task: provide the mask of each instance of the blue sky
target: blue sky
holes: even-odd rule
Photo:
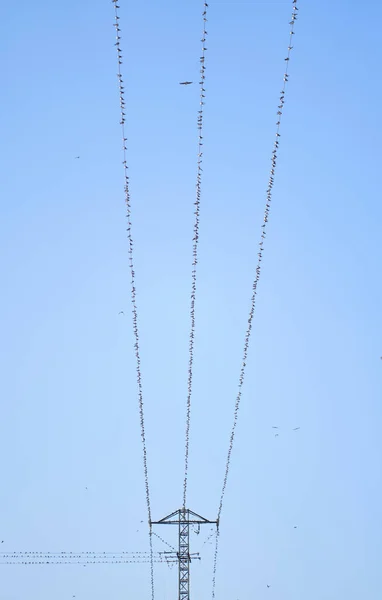
[[[381,207],[378,174],[380,151],[380,3],[339,2],[330,4],[300,2],[281,133],[279,157],[245,386],[222,522],[217,584],[217,599],[350,600],[381,599],[381,444],[380,440],[382,361]],[[146,519],[129,296],[129,282],[112,4],[104,1],[54,3],[21,1],[3,6],[0,43],[3,80],[1,122],[1,389],[0,450],[1,454],[0,533],[4,550],[146,550],[148,537],[140,521]],[[189,507],[211,519],[216,516],[235,398],[275,128],[275,116],[288,40],[291,1],[211,1],[209,8],[203,174],[189,492]],[[181,79],[198,80],[202,2],[120,2],[128,123],[127,127],[150,484],[154,519],[163,517],[181,505],[191,269],[192,218],[196,172],[198,87],[180,88]],[[0,565],[2,600],[95,599],[150,598],[148,565],[25,567]],[[192,592],[194,597],[211,597],[212,546],[204,544],[201,562],[192,568]],[[159,564],[155,571],[157,600],[176,596],[176,571]],[[192,537],[192,550],[198,551],[209,532]],[[274,438],[273,425],[280,426],[280,437]]]

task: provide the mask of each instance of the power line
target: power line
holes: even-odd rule
[[[198,136],[197,170],[196,185],[196,199],[194,203],[195,209],[194,213],[195,217],[193,232],[193,251],[192,274],[190,317],[191,324],[189,340],[188,388],[186,415],[185,454],[185,466],[183,492],[183,508],[186,508],[188,476],[189,452],[190,428],[191,403],[193,376],[193,370],[195,326],[196,273],[196,269],[198,261],[198,253],[199,231],[201,188],[203,153],[203,107],[205,103],[205,59],[207,30],[206,29],[208,3],[204,0],[202,17],[203,17],[202,47],[200,59],[200,102],[197,120]]]
[[[290,34],[287,55],[284,60],[286,65],[283,77],[283,85],[280,94],[277,116],[276,129],[276,137],[272,154],[270,175],[266,192],[266,204],[264,214],[264,221],[262,227],[262,232],[260,237],[258,257],[255,278],[252,285],[252,294],[247,328],[245,336],[242,363],[239,380],[238,391],[234,408],[234,415],[230,438],[223,482],[218,511],[218,524],[220,520],[227,483],[236,428],[246,370],[246,364],[255,308],[257,292],[257,286],[260,278],[263,250],[266,233],[266,226],[268,222],[277,160],[277,153],[279,146],[280,133],[279,133],[285,98],[286,85],[289,79],[288,70],[290,58],[290,54],[293,47],[294,26],[297,19],[297,0],[292,0],[292,17],[289,23],[290,27]],[[219,544],[219,527],[218,527],[216,536],[212,585],[212,598],[215,598],[216,577],[217,563]]]
[[[177,552],[157,552],[151,557],[151,552],[54,552],[32,551],[25,551],[23,552],[16,552],[0,553],[0,564],[11,564],[34,565],[49,564],[47,565],[70,564],[116,564],[139,563],[150,563],[152,558],[154,563],[170,563],[178,561]]]
[[[50,551],[10,551],[6,552],[0,552],[0,558],[9,557],[43,556],[48,557],[70,557],[74,558],[89,557],[115,557],[149,557],[150,552],[142,551],[119,551],[115,552],[111,551],[89,552],[91,551],[84,552],[60,551],[56,552]],[[165,552],[158,552],[154,555],[161,555]]]
[[[216,532],[214,531],[212,531],[204,541],[201,548],[202,548],[207,544],[211,543],[211,544],[213,543],[209,541],[213,538],[212,537],[216,536]]]
[[[156,537],[163,543],[173,551],[176,552],[178,551],[170,544],[159,535],[155,532],[153,530],[153,535]]]
[[[114,5],[115,15],[116,43],[118,62],[118,76],[121,117],[120,123],[122,132],[123,150],[124,184],[127,224],[127,232],[129,248],[129,264],[131,279],[131,298],[134,336],[135,340],[134,345],[136,360],[136,368],[138,391],[139,409],[143,458],[143,463],[148,523],[151,524],[151,512],[150,493],[148,475],[147,454],[145,428],[141,365],[138,323],[138,316],[136,300],[135,272],[133,258],[133,242],[131,230],[132,226],[131,221],[131,207],[129,187],[129,181],[127,161],[127,140],[125,130],[125,113],[126,107],[124,95],[124,84],[121,69],[122,62],[121,37],[121,31],[119,23],[120,18],[118,11],[120,7],[117,3],[118,0],[111,0]],[[149,525],[150,566],[151,574],[151,594],[152,600],[154,600],[154,582],[153,551],[152,532],[151,525]]]
[[[146,559],[127,559],[113,560],[103,559],[105,560],[98,559],[90,560],[92,559],[82,560],[67,560],[67,561],[55,559],[47,560],[16,560],[0,561],[0,565],[71,565],[78,564],[76,565],[99,564],[146,564],[144,563],[151,564],[151,556]],[[178,558],[172,559],[165,557],[154,558],[152,563],[158,563],[169,564],[178,562]]]

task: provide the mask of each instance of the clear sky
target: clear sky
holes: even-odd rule
[[[333,3],[300,1],[280,142],[279,160],[235,448],[222,518],[217,583],[217,600],[357,600],[382,598],[381,436],[382,360],[381,311],[382,211],[377,173],[380,167],[381,3],[338,0]],[[54,2],[21,0],[2,5],[0,45],[1,63],[1,312],[0,529],[1,551],[46,550],[147,550],[145,505],[129,293],[129,281],[112,3],[99,0]],[[209,519],[216,517],[236,391],[275,129],[276,112],[288,40],[291,1],[210,0],[206,67],[205,146],[200,235],[194,389],[192,409],[189,507]],[[161,518],[181,506],[191,271],[191,249],[196,170],[198,88],[178,86],[180,80],[198,81],[202,2],[120,1],[133,224],[150,483],[154,518]],[[150,599],[148,565],[28,567],[0,565],[0,600]],[[204,543],[201,562],[192,567],[193,598],[211,598],[212,546]],[[159,564],[155,570],[157,600],[177,598],[176,571]],[[192,551],[199,551],[209,532],[192,535]],[[280,426],[278,438],[271,426]]]

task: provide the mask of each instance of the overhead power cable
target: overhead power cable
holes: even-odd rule
[[[0,564],[21,564],[25,565],[58,564],[116,564],[139,563],[151,563],[151,552],[51,552],[44,552],[26,551],[24,552],[16,552],[0,553]],[[177,562],[178,560],[176,552],[158,552],[153,554],[153,562],[162,563]]]
[[[146,558],[128,559],[120,559],[116,560],[110,559],[97,559],[69,560],[54,559],[44,560],[37,558],[33,560],[0,560],[0,565],[64,565],[72,565],[76,564],[79,565],[102,564],[142,564],[151,564],[151,557]],[[154,558],[153,563],[160,563],[169,564],[178,562],[178,558],[172,559],[164,556],[160,558]]]
[[[118,73],[117,73],[119,89],[120,106],[123,156],[124,180],[125,201],[126,206],[129,266],[131,279],[130,283],[131,289],[131,299],[134,339],[135,337],[134,347],[136,359],[136,368],[138,392],[139,410],[141,433],[146,500],[149,528],[149,536],[151,575],[151,594],[152,600],[154,600],[154,583],[153,550],[151,519],[151,512],[150,493],[148,473],[144,410],[140,350],[140,342],[138,326],[138,315],[136,299],[136,289],[135,274],[133,258],[133,245],[131,215],[131,207],[127,158],[127,141],[125,127],[126,117],[125,89],[121,67],[122,63],[121,36],[119,9],[118,0],[111,0],[114,5],[115,14],[116,44],[118,63]]]
[[[264,221],[261,227],[261,232],[255,278],[252,285],[252,294],[247,327],[245,335],[244,344],[237,396],[235,401],[233,423],[231,430],[223,482],[218,510],[218,525],[215,544],[212,586],[212,598],[215,598],[216,576],[220,531],[219,527],[230,467],[233,447],[239,411],[242,392],[246,371],[246,364],[254,314],[257,294],[257,288],[260,277],[264,243],[266,235],[266,229],[269,218],[277,159],[277,155],[279,146],[280,128],[284,105],[286,85],[289,78],[289,66],[290,56],[293,45],[294,28],[298,13],[297,0],[292,0],[292,17],[289,23],[290,27],[289,41],[287,55],[284,60],[285,64],[285,68],[277,113],[276,130],[274,145],[272,153],[270,174],[266,191],[266,202],[264,214]]]
[[[200,211],[203,152],[203,121],[204,113],[203,109],[205,102],[205,59],[207,31],[206,27],[208,3],[204,0],[202,17],[203,19],[203,26],[201,42],[202,44],[201,54],[199,59],[200,65],[200,75],[199,79],[200,93],[200,99],[197,119],[198,139],[197,167],[196,186],[196,198],[194,203],[195,209],[194,213],[193,242],[192,283],[191,288],[190,319],[191,325],[189,339],[188,387],[186,410],[185,456],[185,465],[183,491],[183,508],[186,508],[188,476],[190,433],[191,402],[193,378],[194,347],[195,331],[195,312],[196,290],[196,273],[198,261],[198,253],[199,231]]]
[[[165,540],[158,534],[154,531],[153,530],[153,535],[157,538],[164,544],[172,550],[172,551],[177,552],[177,550],[170,544]]]

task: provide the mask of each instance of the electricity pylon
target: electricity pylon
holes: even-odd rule
[[[188,509],[183,508],[174,512],[158,521],[153,522],[149,525],[178,525],[178,551],[177,555],[178,559],[178,600],[190,600],[190,565],[192,558],[198,558],[190,552],[190,542],[189,537],[190,529],[190,525],[195,525],[216,524],[218,527],[218,521],[210,521]]]

